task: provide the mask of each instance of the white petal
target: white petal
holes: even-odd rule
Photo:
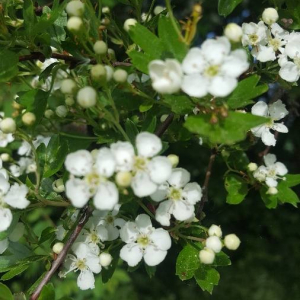
[[[108,233],[107,228],[103,225],[98,225],[95,230],[96,230],[97,234],[97,235],[100,239],[102,241],[107,241],[108,239]]]
[[[101,148],[98,152],[96,163],[96,168],[99,174],[106,177],[110,177],[114,174],[116,163],[113,155],[110,149],[105,147],[103,148]]]
[[[209,93],[216,97],[224,97],[228,95],[236,88],[237,84],[238,83],[236,78],[226,76],[226,75],[222,76],[217,76],[213,78],[208,88]]]
[[[287,44],[285,48],[285,52],[289,57],[293,59],[294,58],[297,56],[299,56],[300,42],[300,36],[297,31],[297,34],[291,34],[291,36],[290,36]]]
[[[119,236],[119,232],[118,228],[115,227],[111,224],[107,224],[106,227],[108,235],[107,240],[108,241],[112,241],[118,238]]]
[[[154,134],[147,132],[142,132],[137,135],[136,140],[136,147],[139,155],[145,157],[152,157],[157,154],[162,150],[162,144],[161,139]]]
[[[139,214],[135,220],[135,222],[137,226],[138,231],[142,233],[147,233],[152,229],[152,225],[151,220],[149,216],[145,214]]]
[[[167,198],[168,190],[169,192],[169,186],[168,183],[160,185],[156,191],[156,192],[151,195],[150,196],[153,201],[159,202]]]
[[[270,153],[268,154],[263,157],[265,165],[268,167],[269,167],[275,164],[276,160],[276,156],[274,154],[270,154]]]
[[[0,242],[0,255],[4,253],[8,247],[9,245],[9,241],[7,238],[1,241]]]
[[[211,236],[206,239],[206,247],[214,251],[215,253],[219,253],[221,251],[222,247],[222,243],[219,237],[215,236]]]
[[[149,245],[145,250],[144,258],[145,262],[148,266],[155,266],[161,263],[165,258],[167,254],[167,251],[158,249],[153,246],[154,245]]]
[[[23,223],[19,222],[18,222],[13,230],[10,234],[8,238],[9,238],[10,241],[15,242],[19,241],[19,239],[23,236],[25,231],[25,227]]]
[[[292,62],[290,61],[282,65],[279,71],[279,74],[281,78],[289,82],[294,82],[298,81],[299,77],[300,77],[300,73],[299,68]]]
[[[151,233],[149,237],[153,243],[156,247],[157,248],[161,250],[167,250],[171,248],[171,239],[169,234],[168,231],[165,230],[161,228],[158,228]]]
[[[183,78],[181,89],[187,94],[192,97],[203,97],[207,94],[208,86],[209,82],[208,79],[199,74],[193,74],[189,75],[185,75]]]
[[[251,109],[251,113],[254,115],[261,116],[267,116],[268,114],[269,109],[267,104],[266,103],[262,101],[258,101],[257,103],[253,105]]]
[[[202,56],[202,51],[198,48],[191,48],[185,57],[182,63],[182,68],[184,73],[189,74],[202,73],[206,64],[206,63]]]
[[[0,176],[0,194],[4,195],[5,194],[7,193],[10,187],[10,185],[8,181],[8,179],[6,179],[1,173]]]
[[[279,184],[278,183],[275,179],[271,177],[267,177],[265,181],[267,185],[267,186],[271,187],[275,187]]]
[[[92,156],[89,151],[85,150],[78,150],[78,151],[68,154],[66,158],[65,165],[66,169],[72,174],[76,176],[83,176],[87,174],[91,171],[93,162]]]
[[[180,221],[184,221],[190,218],[191,218],[194,213],[194,206],[189,204],[188,202],[180,200],[175,200],[173,206],[173,214],[176,219]]]
[[[86,258],[87,254],[90,252],[88,247],[85,243],[81,242],[77,242],[73,244],[72,249],[72,250],[78,259],[81,259]]]
[[[275,135],[271,133],[267,127],[266,129],[262,134],[261,138],[263,143],[267,146],[275,146],[276,144],[276,140],[274,136]]]
[[[172,173],[168,181],[171,186],[178,188],[184,187],[190,180],[190,173],[186,170],[182,168],[176,168],[174,169],[173,169]]]
[[[100,262],[99,257],[95,255],[88,255],[86,258],[86,263],[89,268],[93,273],[98,274],[100,273],[102,268]]]
[[[283,104],[281,100],[279,100],[269,105],[269,112],[271,117],[276,120],[279,120],[283,118],[287,115],[288,115],[288,112],[286,108],[285,104]]]
[[[262,125],[255,127],[251,129],[251,131],[253,134],[255,136],[260,138],[262,135],[265,130],[266,132],[267,127],[265,125]]]
[[[273,130],[283,133],[287,133],[288,131],[288,129],[284,124],[280,123],[274,123],[272,127]]]
[[[10,209],[6,208],[0,208],[0,221],[1,219],[0,226],[0,232],[4,231],[8,229],[12,221],[13,217],[11,212]]]
[[[123,247],[120,252],[120,255],[121,259],[127,262],[129,266],[133,267],[137,265],[142,259],[143,255],[143,253],[139,246],[136,244],[128,244],[124,246]]]
[[[16,182],[10,189],[8,193],[4,196],[4,201],[11,206],[15,208],[22,209],[26,208],[30,203],[26,198],[27,192],[28,194],[28,189],[26,185],[18,185]]]
[[[226,57],[221,67],[222,72],[223,72],[228,76],[237,78],[249,68],[249,65],[247,55],[245,50],[241,49],[237,49],[237,50],[232,51],[230,55]]]
[[[78,287],[82,290],[94,289],[95,285],[95,280],[94,276],[92,272],[88,270],[84,270],[86,271],[81,271],[77,279],[77,283]]]
[[[155,218],[161,225],[166,226],[170,226],[170,221],[171,215],[173,211],[173,202],[172,200],[168,200],[159,204],[159,205],[156,211]]]
[[[119,200],[119,194],[118,190],[116,186],[113,182],[107,181],[108,182],[100,183],[100,184],[94,197],[94,204],[97,209],[104,210],[112,210]]]
[[[277,162],[275,163],[276,169],[276,173],[281,176],[282,176],[286,175],[288,171],[286,167],[283,163],[279,162]]]
[[[123,242],[124,241],[126,243],[131,243],[135,242],[138,236],[139,232],[135,223],[133,222],[128,222],[121,228],[120,232],[120,236]]]
[[[157,185],[151,181],[150,177],[147,173],[142,171],[138,171],[135,176],[132,180],[131,186],[135,195],[138,197],[142,198],[143,197],[149,196],[154,193],[157,189]]]
[[[225,37],[220,37],[215,40],[211,39],[206,40],[202,45],[201,48],[204,58],[212,64],[216,65],[219,64],[223,61],[224,57],[228,55],[230,51],[231,46],[229,40]]]
[[[91,196],[89,189],[89,187],[85,181],[75,178],[73,179],[69,179],[66,183],[66,194],[69,200],[71,201],[72,205],[78,208],[82,208],[89,200]]]
[[[172,172],[172,164],[170,160],[166,157],[160,156],[158,156],[151,159],[147,166],[151,180],[157,184],[161,184],[165,182],[170,176]]]
[[[265,46],[261,45],[258,45],[252,49],[251,53],[258,61],[263,62],[274,61],[276,58],[275,52],[272,47]]]
[[[116,161],[118,171],[129,171],[133,168],[132,167],[134,160],[135,152],[134,154],[134,149],[131,143],[127,142],[116,142],[118,143],[113,143],[110,147]]]
[[[201,200],[202,195],[202,191],[200,185],[194,182],[195,183],[189,183],[184,187],[182,196],[186,199],[186,201],[193,205],[194,205]]]

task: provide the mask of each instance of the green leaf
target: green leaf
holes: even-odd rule
[[[125,130],[132,144],[133,143],[134,145],[136,137],[139,132],[137,128],[135,123],[129,119],[127,119],[125,123]]]
[[[208,291],[211,295],[215,285],[219,285],[218,284],[220,277],[220,276],[216,269],[212,268],[212,267],[201,264],[200,268],[196,271],[194,277],[196,281],[200,287],[203,291]]]
[[[295,207],[297,207],[297,204],[300,202],[298,196],[288,185],[285,181],[281,181],[278,185],[278,188],[277,186],[278,191],[277,198],[280,203],[288,203],[294,206]]]
[[[187,45],[182,41],[180,41],[179,37],[172,23],[171,18],[161,15],[159,19],[158,29],[159,37],[161,40],[164,46],[165,50],[171,52],[175,58],[181,61],[183,60],[187,52]],[[178,25],[178,29],[180,30],[179,27]]]
[[[53,135],[51,138],[49,143],[46,149],[45,158],[44,173],[44,177],[46,178],[51,176],[60,170],[65,160],[65,158],[68,152],[68,144],[65,139],[61,139],[59,135]]]
[[[24,0],[23,9],[23,14],[24,24],[25,30],[27,34],[30,38],[33,38],[32,32],[35,27],[36,21],[36,17],[34,11],[34,6],[32,0]]]
[[[284,182],[287,187],[293,187],[300,184],[300,174],[289,174],[285,175],[285,180]]]
[[[196,248],[189,244],[187,244],[179,254],[176,261],[176,276],[177,274],[182,281],[187,280],[193,277],[196,270],[199,268],[200,264],[199,256],[199,252]]]
[[[145,268],[147,273],[150,278],[154,277],[155,273],[156,273],[156,266],[151,266],[153,267],[146,265],[148,264],[145,264]]]
[[[9,288],[5,285],[1,283],[0,284],[0,300],[14,300],[13,296]]]
[[[216,253],[215,259],[213,263],[213,266],[227,266],[231,265],[231,261],[228,255],[221,251],[222,252]]]
[[[1,277],[1,280],[6,281],[4,280],[9,280],[20,274],[29,268],[29,264],[20,264],[22,265],[17,265],[17,266],[12,268],[6,273]]]
[[[149,114],[148,115],[144,121],[142,127],[141,131],[147,131],[151,133],[154,133],[156,128],[157,120],[156,116],[153,117],[153,115]]]
[[[9,236],[10,234],[14,229],[19,220],[20,216],[22,212],[15,212],[13,215],[13,219],[11,223],[9,228],[6,231],[0,232],[0,241],[1,241]]]
[[[227,190],[228,194],[226,200],[227,203],[232,204],[238,204],[242,202],[246,196],[248,192],[248,186],[245,180],[241,177],[235,174],[230,173],[226,176],[225,181],[225,189]]]
[[[296,30],[300,29],[300,2],[297,0],[285,0],[288,12],[289,13],[291,18],[292,18],[293,22],[290,27],[292,29]]]
[[[262,186],[259,191],[262,199],[265,204],[266,207],[270,209],[273,209],[277,207],[278,199],[277,200],[277,195],[273,195],[267,194],[268,188],[269,187],[263,186]]]
[[[195,106],[192,102],[187,96],[183,95],[164,95],[163,102],[168,104],[169,105],[170,105],[172,112],[176,113],[177,114],[190,114]]]
[[[153,57],[150,55],[146,53],[138,52],[136,50],[132,50],[127,52],[128,55],[131,59],[132,64],[139,70],[144,73],[147,74],[149,73],[148,67],[149,63],[153,60]]]
[[[54,287],[52,283],[48,283],[48,284],[44,286],[38,299],[39,300],[54,300],[55,298],[55,292]]]
[[[219,0],[218,5],[218,11],[219,15],[226,17],[235,9],[237,5],[241,3],[244,0]]]
[[[247,170],[247,167],[250,161],[246,153],[242,151],[232,151],[234,152],[230,152],[230,154],[227,160],[227,162],[231,168],[235,169],[236,170]]]
[[[247,78],[239,82],[239,83],[235,90],[226,98],[228,106],[233,109],[240,108],[252,103],[254,102],[250,100],[252,100],[268,91],[268,84],[264,84],[257,86],[261,76],[255,75],[252,76]]]
[[[41,244],[48,240],[54,240],[55,236],[56,229],[53,227],[48,227],[46,228],[42,231],[41,236],[39,240],[39,244]]]
[[[211,124],[210,121],[211,116],[201,114],[196,116],[192,116],[188,117],[184,125],[190,132],[199,134],[200,136],[207,137],[211,143],[221,143],[230,145],[234,143],[245,139],[247,132],[252,128],[257,126],[268,122],[270,119],[258,116],[247,113],[233,112],[229,112],[228,117],[220,121],[216,124]]]
[[[17,66],[19,59],[17,54],[8,50],[5,50],[5,49],[0,51],[0,82],[7,82],[18,74],[18,66]]]

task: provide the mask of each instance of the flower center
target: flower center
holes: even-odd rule
[[[112,224],[114,222],[114,218],[110,215],[109,214],[106,218],[106,223]]]
[[[258,40],[258,36],[255,34],[251,34],[249,35],[249,39],[251,43],[251,44],[255,45]]]
[[[99,185],[101,182],[105,180],[104,177],[100,176],[97,172],[93,171],[85,176],[85,179],[88,184],[90,188],[90,192],[93,194],[95,193],[96,189]]]
[[[140,235],[137,239],[137,243],[144,248],[149,245],[150,241],[147,235]]]
[[[91,231],[89,237],[92,243],[96,244],[100,242],[99,238],[96,232],[97,231]]]
[[[145,170],[147,165],[148,161],[147,159],[142,157],[136,156],[135,159],[134,164],[134,168],[136,171],[141,170]]]
[[[270,169],[268,172],[268,176],[272,177],[276,177],[276,170],[274,169]]]
[[[182,197],[182,191],[181,189],[171,188],[170,187],[168,198],[172,200],[180,200]]]
[[[269,44],[273,49],[275,51],[277,51],[281,45],[281,41],[279,39],[274,38],[273,40],[272,38],[269,42]]]
[[[220,66],[218,65],[212,65],[208,67],[204,72],[204,74],[208,77],[212,77],[216,76],[219,72]]]
[[[78,270],[82,271],[86,269],[86,259],[80,259],[76,261],[76,265],[77,269],[80,269]]]

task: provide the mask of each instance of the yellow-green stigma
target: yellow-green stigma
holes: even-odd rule
[[[90,238],[92,243],[96,244],[100,242],[99,238],[96,232],[94,231],[93,230],[90,234]]]
[[[114,222],[114,218],[110,215],[109,214],[106,218],[106,222],[110,224],[112,224]]]
[[[142,235],[137,238],[137,242],[140,246],[145,247],[149,245],[150,241],[148,237],[144,235]]]
[[[219,72],[220,67],[217,65],[211,65],[213,66],[209,66],[205,71],[205,75],[208,77],[212,77],[216,76]]]
[[[251,34],[249,35],[249,39],[251,43],[251,44],[255,45],[258,40],[258,36],[255,34]]]
[[[180,200],[182,198],[181,195],[182,197],[181,193],[181,189],[179,189],[171,188],[169,192],[169,199],[174,200]]]
[[[86,259],[79,259],[81,260],[77,260],[76,263],[76,267],[81,271],[85,270],[86,268]]]
[[[272,47],[274,51],[277,51],[279,48],[281,44],[280,40],[279,40],[275,38],[276,39],[271,39],[269,42],[270,46]]]
[[[142,157],[137,156],[136,155],[134,164],[134,168],[137,172],[137,170],[145,170],[145,169],[147,165],[147,159]]]

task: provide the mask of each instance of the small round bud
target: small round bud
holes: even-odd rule
[[[36,120],[36,117],[34,113],[30,112],[26,112],[22,117],[22,121],[26,126],[30,126],[34,124]]]
[[[220,238],[221,236],[222,238],[222,231],[220,227],[221,226],[213,225],[215,224],[211,225],[209,229],[208,228],[208,232],[209,236],[216,236]]]
[[[272,195],[274,195],[278,193],[278,191],[276,187],[269,187],[268,191],[265,193]]]
[[[148,13],[142,13],[141,18],[142,21],[144,22],[148,21],[147,22],[151,20],[152,18],[152,16],[147,14]]]
[[[116,174],[116,183],[121,187],[126,187],[130,186],[132,179],[132,175],[130,172],[122,171],[121,171]]]
[[[96,41],[93,47],[95,53],[101,55],[103,55],[107,53],[108,49],[107,44],[103,41],[99,41],[101,40],[97,41]]]
[[[58,255],[60,254],[64,247],[64,243],[60,242],[59,242],[55,244],[54,245],[52,248],[53,252]]]
[[[167,156],[167,157],[171,163],[173,168],[176,168],[179,162],[179,158],[178,156],[174,154],[171,154]]]
[[[224,34],[229,40],[230,40],[234,42],[239,42],[241,39],[243,34],[242,29],[240,26],[234,23],[230,23],[225,27]]]
[[[75,32],[80,30],[83,24],[83,22],[81,18],[74,16],[70,18],[69,19],[67,23],[67,27],[69,31],[71,31]]]
[[[99,257],[100,263],[102,267],[107,267],[111,264],[112,260],[112,256],[108,253],[104,252],[100,254]]]
[[[221,250],[223,246],[221,241],[219,237],[215,236],[211,236],[206,239],[206,247],[212,250],[216,253],[219,253]]]
[[[15,123],[14,119],[10,118],[6,118],[2,120],[0,124],[0,129],[1,129],[3,133],[14,133],[16,130],[16,121]]]
[[[256,163],[249,163],[248,166],[248,170],[252,172],[257,170],[258,167]]]
[[[110,66],[106,65],[103,67],[105,67],[106,73],[106,80],[109,81],[113,78],[114,69]]]
[[[137,20],[132,18],[127,19],[124,23],[124,30],[128,32],[129,31],[131,26],[135,26],[137,22]]]
[[[56,111],[57,116],[61,118],[63,118],[67,116],[68,112],[68,110],[66,106],[62,105],[61,105],[57,107],[55,113]]]
[[[119,83],[125,83],[127,80],[128,74],[125,70],[121,69],[119,69],[115,71],[113,75],[114,80]]]
[[[165,122],[168,117],[168,114],[163,114],[160,119],[161,124],[162,123]]]
[[[15,101],[14,100],[12,105],[14,109],[19,110],[23,107],[17,102]]]
[[[52,118],[54,114],[54,112],[50,109],[49,109],[45,111],[44,116],[48,119]]]
[[[90,73],[91,71],[91,77],[95,80],[97,80],[105,78],[106,81],[106,70],[104,66],[100,64],[99,64],[92,66]]]
[[[6,162],[10,160],[10,155],[7,153],[2,153],[1,156],[1,160],[4,162]]]
[[[262,20],[268,25],[271,25],[277,21],[279,17],[277,10],[273,8],[266,8],[263,12],[262,16]]]
[[[157,6],[153,9],[155,10],[153,11],[155,15],[158,15],[159,14],[166,9],[165,7],[161,6]]]
[[[76,82],[75,84],[74,80],[70,79],[64,79],[61,83],[61,88],[60,86],[61,91],[63,94],[67,94],[71,95],[72,94],[76,91],[77,87]]]
[[[68,95],[67,97],[66,95],[65,104],[68,106],[70,106],[74,105],[75,102],[73,96]]]
[[[81,89],[80,89],[77,95],[77,101],[80,106],[84,108],[88,108],[92,107],[96,104],[97,94],[94,88],[90,87],[91,86],[87,86]]]
[[[230,235],[226,235],[224,239],[224,243],[226,247],[230,250],[236,250],[239,246],[241,242],[239,238],[234,234],[228,234]]]
[[[201,262],[201,263],[206,264],[211,264],[213,263],[215,258],[215,254],[214,251],[208,248],[205,248],[199,252],[199,258]]]
[[[108,56],[110,60],[114,60],[115,58],[115,51],[113,49],[109,48],[108,47],[107,54],[108,52]]]
[[[105,14],[109,14],[110,12],[110,8],[106,6],[102,8],[102,13]]]
[[[61,193],[65,191],[65,186],[62,178],[56,180],[52,183],[52,187],[55,192],[60,193]]]
[[[69,16],[75,16],[79,17],[83,15],[84,9],[84,3],[78,0],[73,0],[68,3],[66,7],[66,11]]]

